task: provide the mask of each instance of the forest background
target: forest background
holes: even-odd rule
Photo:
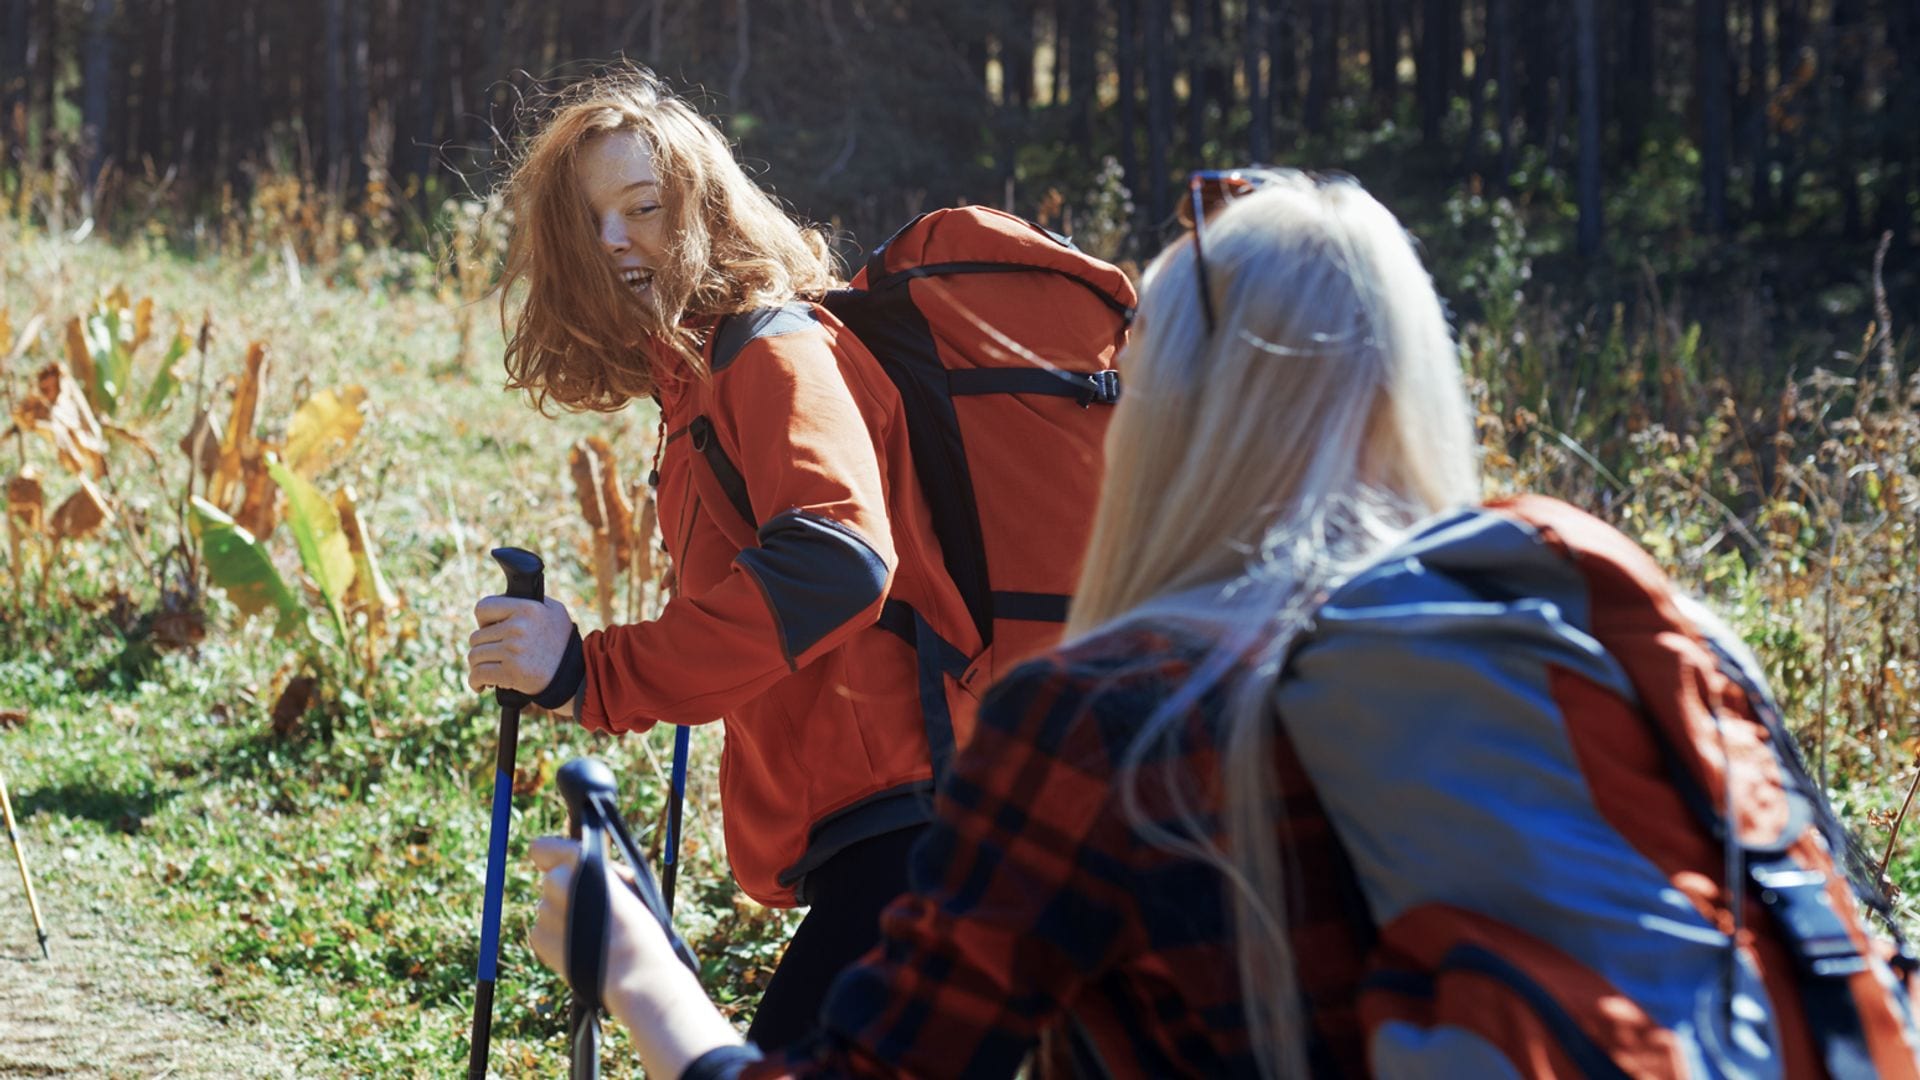
[[[465,1057],[495,720],[460,664],[473,599],[498,587],[486,548],[511,541],[547,555],[550,587],[592,627],[657,604],[647,472],[655,430],[646,410],[542,421],[503,391],[494,282],[506,223],[494,189],[545,91],[621,55],[666,74],[719,120],[761,181],[802,216],[834,226],[849,260],[921,210],[969,201],[1004,206],[1068,232],[1095,254],[1138,265],[1168,237],[1187,169],[1261,161],[1355,174],[1409,224],[1450,304],[1474,395],[1491,491],[1544,490],[1603,514],[1719,607],[1760,654],[1812,761],[1910,916],[1920,857],[1901,836],[1917,773],[1913,697],[1920,684],[1920,403],[1909,318],[1920,292],[1920,0],[936,0],[668,3],[663,0],[0,0],[0,320],[8,537],[0,597],[0,761],[54,937],[41,961],[17,880],[0,872],[0,1075],[439,1075]],[[725,875],[714,786],[719,732],[698,732],[681,915],[710,987],[733,1009],[751,1003],[793,921],[741,899]],[[551,770],[581,751],[614,763],[636,823],[659,818],[664,734],[613,741],[537,721],[523,735],[514,843],[564,827]],[[564,991],[523,946],[534,891],[525,863],[510,884],[494,1066],[503,1075],[549,1075],[559,1063]]]

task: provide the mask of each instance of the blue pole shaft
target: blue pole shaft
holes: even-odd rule
[[[470,1035],[469,1080],[484,1080],[487,1070],[504,885],[520,712],[530,702],[526,693],[498,688],[495,695],[501,709],[482,918],[482,939],[477,968],[475,1006]],[[540,602],[544,596],[544,566],[537,555],[521,549],[501,547],[490,552],[506,574],[506,596]]]
[[[485,1076],[489,1051],[493,993],[497,972],[499,930],[501,921],[520,707],[502,704],[489,836],[489,851],[484,891],[480,949],[476,978],[476,1005],[470,1039],[469,1080],[480,1080]]]
[[[675,730],[669,813],[665,850],[663,854],[662,879],[663,898],[669,914],[673,911],[678,860],[681,843],[682,819],[690,742],[690,727],[679,724]]]

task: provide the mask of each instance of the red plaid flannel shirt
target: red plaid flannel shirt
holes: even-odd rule
[[[1218,872],[1193,857],[1170,852],[1130,825],[1116,782],[1138,730],[1214,647],[1212,640],[1167,623],[1121,630],[1022,667],[989,692],[976,734],[938,794],[936,819],[914,853],[911,890],[882,916],[883,943],[837,981],[823,1008],[821,1029],[800,1047],[746,1067],[746,1076],[831,1075],[1010,1076],[1037,1049],[1044,1070],[1128,1076],[1252,1075],[1255,1071],[1242,1009],[1229,901]],[[1363,1050],[1353,999],[1372,933],[1349,868],[1296,758],[1282,735],[1275,763],[1284,797],[1275,808],[1276,840],[1289,848],[1289,921],[1309,1031],[1308,1060],[1317,1075],[1363,1075]],[[1213,842],[1221,842],[1219,764],[1225,696],[1218,688],[1201,697],[1142,760],[1141,798],[1149,817],[1174,825],[1172,787],[1183,788]]]

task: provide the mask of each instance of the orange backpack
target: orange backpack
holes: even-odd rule
[[[980,206],[921,214],[873,252],[848,289],[828,295],[824,305],[862,339],[899,389],[905,406],[915,463],[949,570],[993,659],[981,679],[1057,642],[1080,567],[1103,474],[1103,439],[1120,386],[1114,360],[1125,339],[1138,297],[1120,269],[1077,251],[1067,239],[1012,215]]]
[[[985,647],[969,656],[949,642],[966,636],[960,627],[936,627],[896,600],[886,602],[879,624],[914,644],[920,658],[922,699],[936,773],[943,769],[956,741],[942,676],[979,690],[1012,664],[1057,642],[1080,568],[1103,475],[1103,439],[1120,389],[1115,363],[1138,300],[1133,285],[1118,268],[1080,252],[1067,239],[1013,215],[980,206],[937,210],[917,217],[873,251],[848,288],[827,294],[822,305],[858,337],[899,390],[915,465],[948,570]],[[738,350],[783,308],[732,316],[715,328],[713,354],[721,358]],[[747,505],[744,483],[729,463],[713,462],[736,505]]]

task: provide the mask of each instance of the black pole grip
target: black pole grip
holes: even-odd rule
[[[629,887],[661,927],[677,957],[692,971],[698,974],[699,965],[685,941],[674,931],[669,908],[664,902],[657,883],[618,810],[617,787],[612,771],[596,758],[578,758],[563,764],[556,776],[556,784],[567,804],[575,838],[579,838],[579,826],[583,821],[603,828],[607,832],[606,840],[621,853],[634,875]]]
[[[492,550],[491,554],[505,574],[507,582],[506,595],[515,598],[539,601],[544,599],[544,565],[539,556],[523,549],[508,547],[500,547]]]
[[[527,550],[510,547],[493,548],[491,554],[504,572],[506,579],[506,597],[538,601],[544,601],[544,565],[539,556]],[[531,695],[507,689],[496,689],[496,698],[500,706],[517,709],[523,708],[531,702]]]
[[[602,762],[593,758],[576,758],[563,765],[558,771],[555,782],[568,808],[571,835],[578,839],[582,822],[592,815],[597,819],[597,811],[588,804],[593,797],[603,797],[611,803],[617,799],[617,785],[611,770]]]

